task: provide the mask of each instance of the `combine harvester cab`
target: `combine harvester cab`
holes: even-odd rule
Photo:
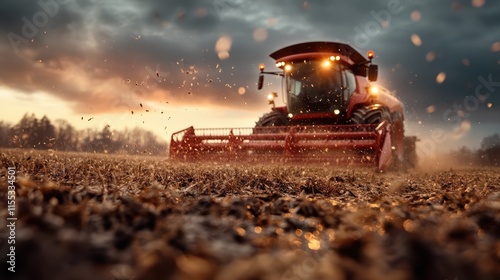
[[[280,71],[266,72],[264,66],[260,66],[258,89],[262,89],[264,82],[264,74],[281,76],[285,85],[283,95],[285,106],[275,108],[274,99],[279,95],[274,92],[268,96],[268,102],[273,106],[272,110],[261,117],[253,128],[233,128],[201,129],[187,128],[172,135],[170,147],[170,158],[187,161],[242,161],[264,163],[314,163],[344,166],[372,166],[383,172],[395,166],[415,167],[416,163],[415,146],[417,137],[404,137],[404,124],[403,105],[392,92],[370,83],[377,80],[378,67],[372,64],[374,53],[369,50],[367,59],[349,45],[332,42],[311,42],[292,45],[270,54]]]

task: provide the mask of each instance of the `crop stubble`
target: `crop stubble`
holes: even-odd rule
[[[319,279],[323,278],[352,279],[500,279],[500,177],[498,168],[459,169],[440,171],[378,174],[368,169],[348,170],[323,167],[214,164],[182,164],[155,158],[12,150],[2,150],[0,155],[1,169],[0,185],[7,186],[6,169],[14,165],[18,171],[16,187],[17,194],[16,279]],[[5,229],[7,192],[3,190],[0,194],[0,228]],[[6,267],[6,242],[1,241],[1,274],[12,278]],[[2,229],[2,241],[6,237]]]

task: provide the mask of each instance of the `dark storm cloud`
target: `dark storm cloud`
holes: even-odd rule
[[[481,83],[478,77],[500,81],[498,68],[499,54],[491,52],[491,45],[498,39],[500,2],[490,0],[481,8],[472,7],[469,1],[463,1],[461,6],[451,1],[382,0],[372,1],[263,1],[220,0],[212,1],[76,1],[66,0],[67,4],[59,4],[57,13],[25,43],[19,44],[17,55],[7,35],[14,33],[22,37],[23,17],[33,22],[33,16],[44,10],[36,1],[3,1],[0,5],[1,56],[0,63],[10,67],[3,67],[0,76],[0,84],[28,93],[44,90],[65,100],[75,102],[74,109],[83,112],[90,110],[106,111],[121,110],[142,100],[173,101],[182,104],[252,108],[263,104],[263,93],[255,90],[258,63],[264,62],[271,68],[273,62],[267,55],[273,51],[289,44],[312,40],[336,40],[353,44],[361,53],[373,48],[377,54],[376,62],[381,66],[380,82],[396,91],[404,101],[411,119],[429,119],[442,122],[444,113],[456,103],[463,103]],[[498,113],[500,88],[496,87],[471,115],[470,119],[487,122],[492,111]],[[228,59],[220,60],[213,48],[220,36],[228,36],[233,40]],[[256,28],[265,28],[268,38],[257,42],[252,35]],[[414,46],[409,38],[416,33],[422,40],[422,46]],[[441,72],[447,73],[443,84],[436,83],[436,75]],[[417,21],[410,20],[410,12],[420,11],[421,19]],[[428,52],[435,53],[435,59],[429,63],[425,58]],[[246,87],[246,93],[242,96],[237,93],[238,87]],[[435,105],[435,112],[429,115],[425,109]],[[57,3],[57,0],[42,0],[42,3]],[[267,80],[278,86],[280,82],[271,78]],[[463,64],[464,58],[471,63],[467,66]],[[486,109],[487,102],[496,105]]]
[[[374,49],[380,49],[381,63],[386,69],[395,68],[394,72],[388,72],[392,76],[383,75],[405,100],[411,116],[416,119],[437,121],[444,123],[456,124],[457,120],[450,123],[449,118],[456,119],[458,111],[463,111],[471,121],[484,123],[497,121],[490,117],[492,112],[498,113],[497,109],[486,108],[488,103],[499,104],[500,100],[498,93],[500,86],[486,87],[483,82],[491,78],[494,82],[500,82],[499,67],[500,53],[492,53],[491,48],[492,44],[500,39],[494,35],[500,26],[497,16],[500,12],[500,3],[495,1],[487,1],[483,8],[474,8],[468,3],[464,3],[461,9],[453,9],[452,2],[445,2],[433,3],[422,1],[418,5],[404,11],[404,16],[392,32],[373,39]],[[411,22],[409,14],[415,10],[419,11],[423,18],[417,22]],[[411,34],[417,34],[422,40],[422,45],[418,47],[413,45],[410,40]],[[441,72],[446,73],[446,80],[441,84],[436,83],[436,76]],[[435,60],[428,62],[425,58],[430,51],[435,55]],[[428,115],[425,110],[430,106],[434,106],[434,112]],[[478,104],[476,96],[483,97]],[[477,87],[482,87],[477,95],[476,91]],[[386,45],[387,51],[383,50]]]

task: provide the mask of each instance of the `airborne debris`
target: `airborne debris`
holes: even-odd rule
[[[410,16],[412,20],[413,21],[417,22],[418,21],[421,19],[421,13],[419,11],[415,10],[413,11],[412,11]]]
[[[441,72],[437,75],[436,80],[436,81],[438,84],[442,84],[446,79],[446,73],[442,72]]]
[[[90,121],[95,118],[92,117],[87,120]]]
[[[414,45],[418,47],[422,45],[422,41],[419,35],[415,34],[412,34],[411,36],[411,40]]]
[[[428,62],[432,62],[435,58],[435,53],[431,51],[429,51],[426,55],[426,61]]]
[[[493,43],[491,47],[491,51],[494,52],[500,52],[500,41]]]

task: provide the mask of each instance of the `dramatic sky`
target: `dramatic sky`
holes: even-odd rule
[[[115,128],[139,126],[153,131],[165,139],[173,132],[189,126],[204,127],[252,126],[259,116],[270,109],[264,97],[272,90],[280,90],[280,80],[268,77],[264,91],[255,90],[259,63],[265,63],[270,71],[275,63],[267,56],[275,50],[290,44],[308,41],[339,41],[351,44],[364,54],[369,48],[376,52],[375,62],[380,66],[379,83],[392,90],[404,101],[407,114],[407,132],[423,139],[422,146],[426,153],[466,144],[476,148],[483,137],[500,131],[500,0],[373,0],[369,1],[293,0],[106,0],[1,0],[0,5],[0,118],[14,124],[28,111],[40,117],[45,114],[51,119],[64,119],[79,128],[90,127],[102,128],[106,123]]]

